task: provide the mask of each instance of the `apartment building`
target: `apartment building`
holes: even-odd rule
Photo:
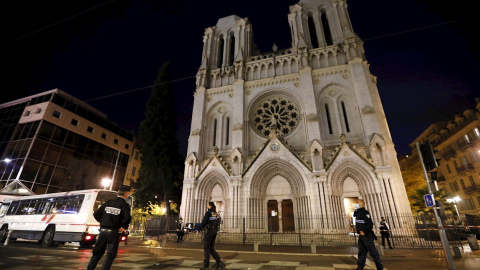
[[[84,102],[58,89],[48,91],[9,102],[0,104],[0,188],[20,195],[33,193],[39,194],[96,188],[111,188],[115,190],[124,183],[128,162],[134,148],[134,135],[108,120],[106,115]],[[110,186],[102,186],[102,178],[114,179]]]

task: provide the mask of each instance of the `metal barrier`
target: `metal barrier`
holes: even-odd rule
[[[324,217],[314,217],[304,218],[298,217],[289,219],[285,218],[278,218],[274,220],[268,218],[256,219],[243,218],[239,219],[223,218],[217,242],[246,244],[277,245],[309,246],[313,245],[326,247],[335,246],[356,246],[358,236],[355,232],[352,218],[335,216],[334,218]],[[386,220],[390,227],[390,240],[394,248],[441,248],[442,244],[440,240],[437,223],[433,214],[418,214],[414,215],[404,215],[386,216]],[[441,218],[444,226],[450,246],[463,248],[462,241],[466,241],[468,235],[476,235],[477,239],[480,238],[480,218],[462,215],[459,217],[448,215]],[[178,217],[161,217],[148,220],[145,227],[145,236],[156,236],[175,232]],[[378,221],[374,221],[374,231],[381,242],[381,236],[378,227]],[[189,239],[197,240],[196,236]],[[188,241],[189,237],[183,238]]]

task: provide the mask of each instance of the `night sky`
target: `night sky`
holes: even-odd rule
[[[56,88],[63,90],[99,109],[125,129],[137,131],[144,116],[145,106],[158,70],[165,61],[170,61],[176,83],[176,104],[179,128],[178,133],[180,153],[186,156],[195,84],[194,77],[201,63],[202,41],[205,28],[215,25],[219,18],[235,14],[243,18],[248,17],[253,26],[254,40],[263,54],[270,51],[274,42],[281,50],[292,46],[287,16],[290,8],[298,0],[229,0],[191,1],[187,0],[39,1],[25,1],[10,1],[1,5],[7,22],[3,24],[3,87],[0,97],[0,103]],[[348,0],[348,7],[354,30],[365,41],[364,46],[372,74],[378,77],[378,88],[398,155],[410,153],[408,145],[433,122],[452,119],[454,115],[474,106],[474,97],[480,96],[480,91],[476,84],[480,73],[480,48],[473,43],[474,34],[478,32],[473,9],[465,1],[447,2],[432,0],[383,1],[379,0]]]

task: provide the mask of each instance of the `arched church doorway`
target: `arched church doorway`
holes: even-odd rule
[[[359,197],[360,198],[361,197],[360,192],[358,185],[356,181],[350,177],[348,177],[344,180],[343,185],[343,194],[342,194],[344,205],[344,212],[346,217],[347,217],[349,225],[348,227],[350,232],[354,232],[355,217],[354,219],[353,214],[355,210],[355,205]]]
[[[218,213],[223,217],[224,215],[224,200],[221,186],[218,184],[216,184],[212,190],[211,199],[211,201],[215,203],[217,212]]]
[[[282,176],[276,175],[269,182],[266,190],[267,208],[268,230],[270,232],[290,232],[295,231],[294,221],[295,217],[294,211],[294,207],[292,199],[292,189],[289,182]]]

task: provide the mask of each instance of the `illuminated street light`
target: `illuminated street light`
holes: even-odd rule
[[[5,167],[3,172],[0,176],[3,176],[3,173],[4,175],[8,166],[8,162],[9,164],[12,160],[9,158],[5,158],[2,160],[0,160],[6,163]]]
[[[452,198],[448,198],[447,201],[449,203],[454,203],[454,205],[457,215],[459,222],[461,222],[460,216],[458,210],[457,206],[457,202],[458,202],[462,199],[458,196],[456,196]]]
[[[107,189],[107,187],[110,187],[112,180],[108,178],[104,178],[100,181],[102,181],[102,186],[104,186],[104,189]]]

